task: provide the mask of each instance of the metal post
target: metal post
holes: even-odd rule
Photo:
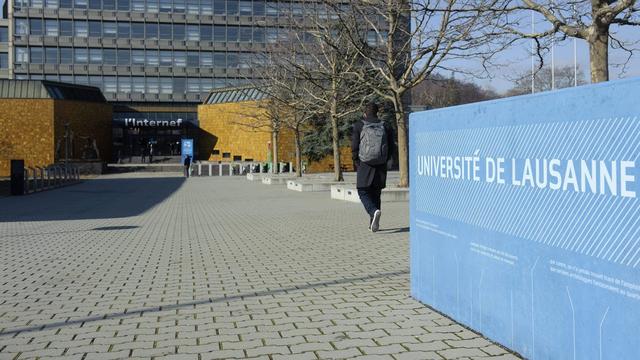
[[[25,184],[24,185],[24,193],[27,194],[29,193],[30,186],[29,173],[28,168],[24,168],[24,175],[25,173],[24,180]]]
[[[234,175],[232,174],[233,168],[233,164],[231,163],[229,163],[229,176],[230,176]]]
[[[222,176],[223,174],[222,167],[222,163],[220,162],[218,162],[218,166],[219,166],[218,170],[219,176]]]
[[[293,163],[291,162],[289,162],[289,173],[293,173],[294,172],[293,169]]]
[[[212,165],[210,162],[208,165],[209,169],[208,174],[210,176],[212,176]]]
[[[40,182],[42,190],[43,189],[46,187],[45,184],[44,169],[42,167],[38,167],[40,178]]]
[[[198,176],[201,176],[202,174],[202,170],[201,163],[198,163]]]

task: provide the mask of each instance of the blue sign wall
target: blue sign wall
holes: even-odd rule
[[[413,296],[530,359],[636,359],[640,357],[640,201],[640,78],[417,113],[410,117],[411,245],[411,290]]]
[[[193,147],[193,139],[181,139],[181,163],[183,164],[186,157],[188,154],[193,159],[194,150]]]

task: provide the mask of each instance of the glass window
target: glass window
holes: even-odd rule
[[[146,23],[145,26],[145,38],[148,39],[158,39],[158,24],[152,23]]]
[[[42,64],[44,59],[43,48],[41,47],[31,47],[30,50],[29,62],[35,64]]]
[[[172,56],[172,52],[170,51],[160,51],[160,66],[172,66],[173,62]]]
[[[187,0],[187,13],[192,14],[200,14],[200,1],[198,0]]]
[[[88,6],[88,0],[74,0],[74,7],[78,9],[86,9]]]
[[[119,65],[123,65],[125,66],[130,65],[130,50],[128,49],[118,49],[117,52],[117,64]]]
[[[117,10],[122,11],[129,11],[130,9],[130,0],[117,0]]]
[[[236,53],[228,53],[227,56],[227,67],[230,68],[238,68],[239,63],[238,62],[238,54]]]
[[[101,0],[89,0],[88,4],[90,9],[94,9],[98,10],[102,9],[102,4]]]
[[[213,88],[221,88],[226,87],[226,79],[222,78],[214,78],[213,84]]]
[[[60,59],[60,63],[63,64],[72,64],[73,62],[73,52],[72,48],[60,48],[59,51]]]
[[[145,27],[144,23],[131,23],[131,38],[136,39],[144,39],[144,33]]]
[[[31,7],[36,8],[42,8],[43,6],[43,0],[31,0]]]
[[[90,76],[89,79],[89,85],[94,86],[100,88],[102,88],[102,77],[100,76]]]
[[[210,0],[203,0],[201,4],[200,3],[201,13],[203,15],[211,15],[213,14],[213,10],[212,1]]]
[[[194,93],[199,93],[200,91],[200,79],[198,78],[187,78],[187,92]]]
[[[102,37],[102,23],[99,21],[89,21],[89,26],[88,24],[89,30],[89,36],[92,37]]]
[[[103,54],[104,64],[109,65],[116,65],[117,61],[116,60],[116,50],[114,49],[103,49]]]
[[[58,26],[58,21],[56,20],[45,20],[45,35],[50,36],[57,36],[59,35]]]
[[[227,15],[238,15],[239,9],[239,7],[238,0],[227,0]]]
[[[160,39],[171,40],[172,38],[172,25],[170,24],[160,24],[159,27],[159,37]]]
[[[16,35],[28,35],[29,33],[29,21],[26,19],[16,19],[15,22],[15,31]]]
[[[115,77],[109,77],[105,76],[103,79],[104,87],[104,91],[107,92],[113,93],[117,92],[117,78]]]
[[[214,25],[214,41],[219,42],[225,42],[226,40],[226,27],[222,25],[220,26],[216,25],[215,27]]]
[[[147,88],[147,92],[151,94],[158,94],[159,92],[159,82],[158,78],[154,78],[148,77],[146,78]]]
[[[88,76],[82,76],[76,75],[75,78],[75,83],[80,84],[84,84],[88,85],[89,83],[89,81]]]
[[[214,14],[217,15],[225,15],[226,13],[226,9],[225,5],[226,1],[224,0],[214,0]]]
[[[199,65],[199,52],[192,51],[188,51],[190,52],[187,52],[187,66],[192,67],[198,67]]]
[[[173,92],[173,79],[171,78],[160,78],[160,93],[165,94],[172,94]]]
[[[103,49],[90,49],[89,52],[89,62],[92,64],[102,64],[103,62]]]
[[[76,37],[87,37],[88,35],[88,25],[86,21],[85,21],[78,20],[74,21],[74,33]]]
[[[29,61],[29,56],[28,49],[24,47],[16,47],[15,52],[15,58],[16,63],[28,63]]]
[[[0,53],[0,69],[8,69],[9,66],[8,61],[8,54],[6,53]]]
[[[188,40],[195,41],[199,41],[200,39],[200,26],[196,25],[188,25],[186,29],[186,39]]]
[[[253,31],[253,41],[257,43],[264,43],[265,41],[265,33],[264,28],[254,28]]]
[[[126,93],[130,93],[131,91],[131,78],[127,77],[121,77],[119,78],[118,79],[118,86],[119,92]]]
[[[145,78],[143,77],[133,77],[132,80],[132,92],[137,93],[144,93],[145,91]]]
[[[52,9],[57,9],[59,6],[59,1],[57,0],[46,0],[46,7]]]
[[[0,27],[0,43],[4,43],[8,42],[8,28],[6,27]]]
[[[88,61],[88,51],[87,49],[79,48],[74,48],[74,63],[79,64],[86,64]]]
[[[239,53],[238,66],[241,68],[245,68],[243,69],[249,68],[251,67],[252,55],[251,53],[241,53],[240,55]]]
[[[184,94],[186,91],[186,78],[174,78],[173,81],[173,88],[175,93]]]
[[[136,11],[144,12],[145,9],[144,0],[131,0],[131,10]]]
[[[229,42],[237,42],[238,40],[239,31],[239,27],[235,26],[228,26],[227,29],[227,37],[226,41]]]
[[[158,0],[147,0],[146,3],[147,8],[147,12],[152,13],[157,13],[159,10],[158,4]]]
[[[132,50],[132,51],[131,57],[132,65],[145,65],[145,51],[143,50]]]
[[[46,48],[45,49],[45,62],[48,64],[57,64],[59,63],[58,58],[58,48],[56,47],[48,47]]]
[[[239,11],[240,15],[252,15],[253,10],[252,3],[250,0],[249,1],[245,0],[241,0],[239,3]]]
[[[146,53],[146,61],[149,66],[158,66],[159,64],[158,50],[147,50]]]
[[[225,53],[217,52],[215,53],[214,54],[214,66],[217,68],[226,68],[227,66],[226,59],[226,55]]]
[[[205,67],[212,67],[213,65],[213,54],[210,52],[201,52],[200,55],[200,66]]]
[[[171,12],[172,10],[172,4],[171,0],[161,0],[159,1],[160,7],[160,12]]]
[[[278,15],[278,13],[277,2],[267,2],[266,5],[266,15],[268,16],[277,17]]]
[[[103,9],[106,10],[115,10],[116,8],[116,0],[102,0],[103,4]]]
[[[265,14],[265,2],[261,0],[254,0],[253,3],[253,15],[256,16],[264,16]]]
[[[43,35],[43,24],[41,19],[30,19],[30,34],[33,35]]]
[[[68,9],[73,7],[73,3],[72,0],[60,0],[60,8]]]
[[[59,32],[61,36],[73,36],[73,25],[72,21],[68,20],[60,20],[59,23]]]
[[[199,29],[200,35],[199,33],[200,39],[200,40],[207,41],[211,41],[212,39],[212,35],[213,27],[210,25],[200,25]]]
[[[183,67],[187,66],[186,65],[186,53],[183,51],[174,51],[173,55],[174,57],[174,66]]]
[[[181,24],[174,24],[173,27],[173,39],[176,40],[185,40],[185,25]]]
[[[113,38],[117,37],[117,24],[114,22],[104,22],[103,25],[103,36],[106,38]]]
[[[184,13],[185,11],[185,0],[173,0],[173,12],[178,13]]]
[[[240,29],[240,33],[239,38],[241,42],[250,42],[252,41],[253,29],[250,27],[241,27]]]
[[[127,39],[130,37],[130,24],[127,22],[119,22],[117,23],[118,33],[118,38]]]

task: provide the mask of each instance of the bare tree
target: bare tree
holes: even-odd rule
[[[358,53],[350,41],[342,24],[329,16],[323,16],[324,12],[319,12],[314,15],[306,17],[303,23],[297,25],[300,31],[295,34],[305,61],[290,64],[303,76],[308,85],[304,87],[307,97],[312,100],[312,106],[316,107],[318,113],[327,115],[331,124],[331,131],[335,181],[343,181],[342,166],[340,151],[340,123],[347,117],[357,111],[364,100],[366,87],[353,75],[362,64]]]
[[[439,108],[499,98],[498,94],[492,90],[485,89],[473,83],[455,79],[453,76],[448,78],[438,74],[434,74],[412,89],[412,105],[422,105],[431,108]]]
[[[407,103],[410,90],[430,75],[437,68],[453,69],[450,60],[475,56],[487,58],[492,53],[489,23],[482,10],[493,6],[492,0],[350,0],[347,7],[326,0],[333,8],[348,31],[349,37],[367,66],[364,71],[357,71],[356,76],[370,87],[375,94],[392,103],[395,111],[400,178],[399,187],[407,187],[409,182],[408,163],[408,130]]]
[[[624,26],[640,26],[640,8],[635,0],[503,0],[499,5],[492,8],[498,27],[516,38],[534,39],[536,43],[536,52],[542,64],[542,51],[549,46],[549,39],[557,38],[561,40],[567,37],[579,38],[585,40],[589,46],[591,83],[595,83],[609,80],[609,50],[610,46],[624,50],[628,55],[626,64],[634,52],[639,41],[626,41],[616,34],[615,27]],[[547,21],[550,26],[539,31],[530,31],[532,20],[530,12],[537,13]]]
[[[565,88],[574,86],[577,82],[577,85],[584,85],[586,82],[583,69],[578,68],[577,75],[577,79],[575,75],[574,67],[569,65],[556,68],[554,76],[552,76],[550,67],[546,67],[535,73],[535,92],[539,92],[552,90],[554,88]],[[531,76],[530,72],[526,71],[521,73],[519,77],[515,81],[515,86],[506,93],[506,96],[510,96],[521,95],[531,93]]]

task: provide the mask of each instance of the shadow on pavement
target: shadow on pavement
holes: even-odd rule
[[[261,291],[230,296],[224,296],[199,300],[177,304],[170,304],[117,313],[92,316],[69,321],[44,324],[8,330],[0,333],[0,337],[26,332],[31,332],[87,323],[111,319],[117,319],[136,316],[158,312],[186,308],[190,309],[197,305],[201,305],[213,303],[227,302],[266,296],[283,294],[300,290],[304,290],[327,286],[338,285],[398,276],[410,274],[408,270],[388,272],[359,277],[339,279],[288,287],[278,289]]]
[[[401,228],[382,229],[377,230],[379,231],[377,232],[388,234],[401,233],[405,233],[410,231],[410,228],[408,227],[403,227]]]
[[[179,177],[149,177],[147,178],[102,178],[85,180],[80,184],[23,196],[4,197],[0,199],[0,222],[35,221],[69,220],[119,218],[134,216],[141,214],[163,201],[180,188],[186,179]],[[113,230],[97,228],[93,230]]]

